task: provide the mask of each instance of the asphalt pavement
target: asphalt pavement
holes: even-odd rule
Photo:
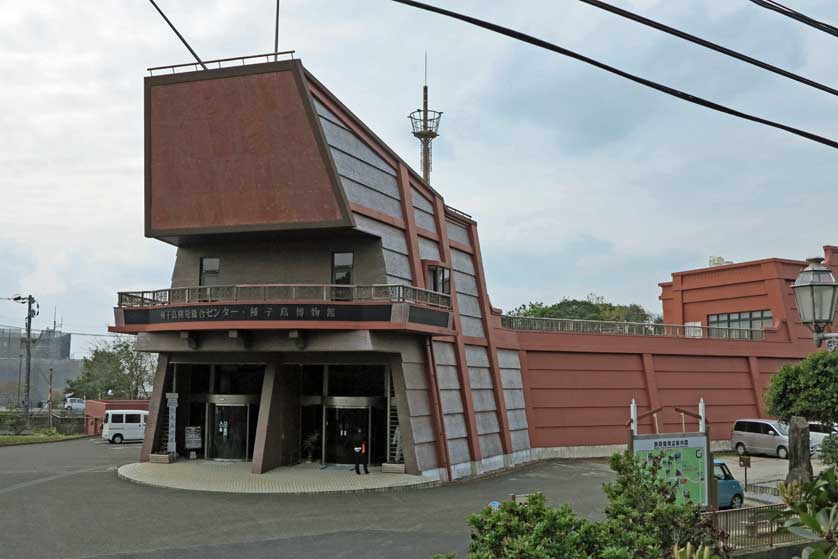
[[[507,499],[509,495],[543,491],[550,505],[569,503],[581,515],[598,518],[605,504],[601,483],[614,478],[606,465],[579,461],[549,461],[521,468],[492,478],[462,482],[431,488],[391,492],[332,495],[258,495],[209,493],[146,487],[116,478],[116,467],[138,460],[138,444],[112,445],[99,439],[83,439],[65,442],[0,448],[0,559],[45,558],[148,559],[238,559],[336,557],[366,558],[394,556],[400,559],[429,558],[434,553],[456,551],[464,558],[470,537],[465,517],[487,505],[490,501]]]

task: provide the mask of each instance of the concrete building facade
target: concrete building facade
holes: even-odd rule
[[[170,288],[120,293],[112,331],[137,334],[137,349],[160,353],[142,459],[167,447],[169,414],[175,413],[175,447],[181,455],[195,449],[206,458],[251,461],[255,473],[309,459],[326,463],[351,463],[351,435],[361,429],[369,442],[368,460],[444,481],[479,474],[539,458],[603,453],[624,442],[629,402],[637,399],[642,411],[668,405],[693,406],[704,397],[713,431],[723,439],[735,417],[765,415],[760,394],[776,368],[813,350],[794,326],[787,284],[761,279],[772,305],[772,328],[737,328],[691,324],[700,313],[724,314],[735,307],[696,304],[696,292],[716,289],[693,273],[675,274],[672,284],[662,284],[664,312],[676,326],[534,319],[504,316],[489,299],[476,221],[446,204],[442,195],[424,181],[297,60],[148,77],[145,82],[146,235],[178,246]],[[803,264],[780,261],[760,271],[787,275]],[[663,411],[657,427],[670,429],[681,420]]]
[[[30,397],[33,406],[48,399],[50,368],[53,372],[53,390],[63,391],[67,385],[67,381],[76,379],[81,373],[82,360],[71,358],[71,334],[55,330],[44,330],[33,334],[31,350]],[[26,357],[25,352],[26,335],[24,329],[14,328],[0,328],[0,406],[7,406],[15,402],[20,406],[25,398]]]

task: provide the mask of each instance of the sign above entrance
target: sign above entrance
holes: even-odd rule
[[[208,304],[177,307],[169,307],[145,309],[125,309],[125,324],[149,324],[218,321],[389,321],[391,317],[391,305],[371,305],[299,304]]]

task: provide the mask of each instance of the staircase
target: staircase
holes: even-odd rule
[[[389,450],[387,458],[387,463],[382,465],[382,472],[389,473],[404,473],[404,457],[399,426],[399,421],[397,400],[392,381],[390,384],[390,408],[388,420],[388,434]]]
[[[388,437],[390,445],[389,448],[388,463],[393,464],[403,464],[404,462],[399,425],[398,410],[394,398],[391,402],[389,422],[389,430]]]

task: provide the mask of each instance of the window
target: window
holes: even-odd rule
[[[701,338],[703,334],[700,321],[696,321],[694,322],[685,322],[685,336],[695,338]]]
[[[826,425],[815,423],[810,423],[810,432],[816,433],[831,434],[836,432],[835,428]]]
[[[720,314],[713,314],[708,316],[708,328],[737,328],[753,330],[759,330],[773,327],[773,321],[772,314],[770,310]]]
[[[430,265],[427,269],[427,288],[432,291],[446,294],[450,294],[450,269],[442,266]]]
[[[111,423],[124,423],[124,414],[112,414],[111,417]]]
[[[350,252],[337,252],[333,253],[332,270],[332,283],[336,285],[351,285],[353,281],[353,275],[354,253]]]
[[[200,261],[200,274],[199,285],[204,286],[211,286],[218,285],[218,281],[220,270],[220,258],[214,257],[203,257]]]
[[[714,464],[714,477],[718,480],[727,480],[734,479],[733,476],[725,464]]]
[[[140,414],[126,414],[125,417],[125,423],[132,424],[139,424],[140,422]]]
[[[105,424],[109,423],[110,416],[109,414],[105,414],[103,422]]]

